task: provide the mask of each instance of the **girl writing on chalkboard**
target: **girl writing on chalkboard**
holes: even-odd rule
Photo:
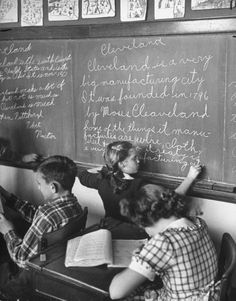
[[[144,184],[144,180],[138,176],[138,172],[140,164],[140,160],[136,149],[130,142],[124,141],[116,141],[107,145],[104,155],[105,166],[101,168],[86,170],[79,173],[79,177],[81,184],[91,188],[97,189],[100,196],[103,202],[106,217],[111,217],[123,221],[128,221],[128,219],[121,215],[120,212],[119,201],[124,198],[131,196],[138,188]],[[200,165],[193,167],[191,165],[188,175],[176,190],[180,194],[184,195],[187,191],[200,172],[201,170]]]
[[[209,235],[206,223],[199,217],[188,217],[187,203],[183,196],[178,195],[175,191],[171,191],[157,185],[147,184],[140,188],[132,198],[121,200],[121,212],[139,226],[145,229],[151,238],[138,250],[134,253],[129,267],[114,277],[110,285],[110,295],[111,299],[118,299],[128,297],[124,300],[145,300],[156,300],[160,301],[183,300],[213,300],[218,295],[218,291],[214,282],[217,272],[217,257],[215,248]],[[157,274],[162,280],[162,287],[158,290],[152,284],[152,291],[148,290],[146,285],[148,280],[153,281]],[[140,295],[136,295],[138,290]]]

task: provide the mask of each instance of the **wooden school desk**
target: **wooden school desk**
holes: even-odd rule
[[[45,255],[45,261],[40,260],[40,254],[29,261],[28,266],[32,272],[33,276],[33,283],[35,291],[46,296],[60,300],[79,301],[77,300],[86,301],[98,301],[108,299],[109,301],[109,292],[108,294],[109,285],[114,275],[122,269],[114,268],[108,268],[105,266],[80,268],[82,267],[65,267],[64,262],[67,242],[64,242],[59,245],[56,245],[46,250]],[[144,238],[143,234],[136,228],[130,227],[123,223],[118,225],[111,230],[114,238],[137,238],[135,239]]]

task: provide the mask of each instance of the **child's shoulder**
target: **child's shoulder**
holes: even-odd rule
[[[172,243],[176,243],[180,238],[180,236],[183,240],[187,240],[195,234],[196,234],[198,237],[200,232],[204,235],[208,232],[208,228],[206,223],[202,218],[196,217],[191,217],[190,219],[189,217],[190,223],[185,226],[173,227],[168,228],[160,234],[161,238],[167,240]],[[157,238],[160,239],[160,237]]]
[[[150,247],[155,246],[159,246],[163,247],[169,245],[167,244],[171,243],[171,241],[168,237],[165,232],[162,232],[158,233],[154,236],[149,239],[146,244],[147,245]]]

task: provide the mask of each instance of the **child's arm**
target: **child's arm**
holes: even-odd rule
[[[0,213],[3,214],[4,214],[5,200],[5,199],[0,193]]]
[[[101,166],[94,168],[86,170],[90,173],[95,173],[95,174],[99,173],[99,170],[100,172],[103,166]]]
[[[29,154],[23,155],[21,159],[23,163],[24,162],[27,163],[31,162],[35,162],[39,160],[40,160],[41,156],[37,154],[33,153],[31,153]]]
[[[3,198],[3,208],[6,204],[6,206],[20,213],[23,218],[27,221],[31,223],[32,223],[34,216],[35,213],[37,209],[37,206],[30,203],[26,201],[18,199],[15,195],[11,193],[6,190],[1,186],[0,187],[0,197],[2,194]]]
[[[187,176],[183,181],[174,191],[180,195],[185,195],[192,184],[197,177],[200,173],[202,169],[202,167],[199,163],[198,165],[192,166],[191,165]]]
[[[111,282],[109,289],[110,297],[112,300],[116,299],[120,299],[125,297],[129,295],[137,288],[147,280],[148,279],[141,274],[128,268],[127,268],[115,276],[114,277]]]
[[[6,200],[10,198],[11,198],[12,194],[6,190],[0,185],[0,193],[4,198]]]

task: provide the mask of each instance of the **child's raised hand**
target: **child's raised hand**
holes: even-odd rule
[[[35,162],[39,160],[41,156],[37,154],[33,153],[25,155],[22,157],[22,161],[26,163],[33,162]]]
[[[197,178],[197,177],[201,172],[203,167],[201,166],[203,165],[197,164],[195,165],[191,165],[188,173],[187,177],[193,179],[193,180]]]
[[[188,174],[183,181],[175,190],[176,193],[180,195],[186,195],[187,192],[190,187],[194,181],[198,176],[201,173],[202,169],[202,165],[198,164],[191,166],[190,167]]]

